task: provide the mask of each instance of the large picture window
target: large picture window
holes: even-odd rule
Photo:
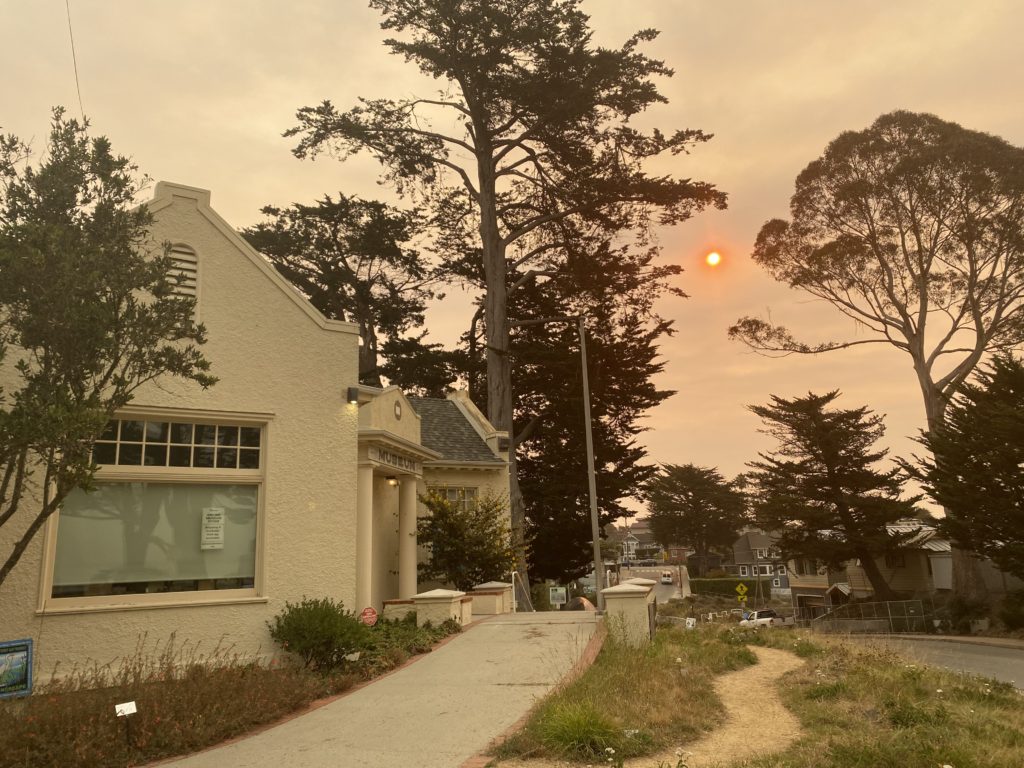
[[[224,422],[199,423],[170,419],[152,419],[147,416],[112,420],[94,446],[93,457],[99,468],[95,490],[71,492],[57,515],[49,594],[52,599],[87,598],[242,590],[256,597],[263,470],[264,432],[262,425]]]
[[[254,587],[257,534],[258,485],[147,483],[105,483],[89,494],[78,490],[69,495],[60,515],[53,575],[52,597],[69,597],[247,588]]]

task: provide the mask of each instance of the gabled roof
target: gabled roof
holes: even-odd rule
[[[421,418],[421,441],[422,445],[441,454],[441,462],[467,463],[487,463],[499,466],[505,463],[503,459],[495,455],[455,402],[449,399],[416,397],[408,397],[409,401]]]

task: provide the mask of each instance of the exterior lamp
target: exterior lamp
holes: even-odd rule
[[[393,476],[387,476],[387,481],[388,485],[393,487],[398,485],[398,481],[397,477]]]
[[[347,388],[347,399],[348,403],[353,404],[358,404],[359,400],[359,388],[356,386],[351,386]]]

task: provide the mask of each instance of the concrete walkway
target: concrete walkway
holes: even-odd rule
[[[392,768],[407,766],[422,768],[457,768],[524,717],[534,703],[571,671],[597,629],[595,614],[582,612],[500,615],[473,625],[445,645],[404,668],[330,704],[239,741],[164,764],[182,768]]]

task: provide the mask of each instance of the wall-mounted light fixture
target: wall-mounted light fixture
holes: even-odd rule
[[[347,388],[347,401],[351,404],[358,404],[359,400],[359,388],[355,386],[351,386]]]
[[[388,476],[387,481],[390,486],[396,486],[398,485],[398,481],[397,477],[393,476]]]

